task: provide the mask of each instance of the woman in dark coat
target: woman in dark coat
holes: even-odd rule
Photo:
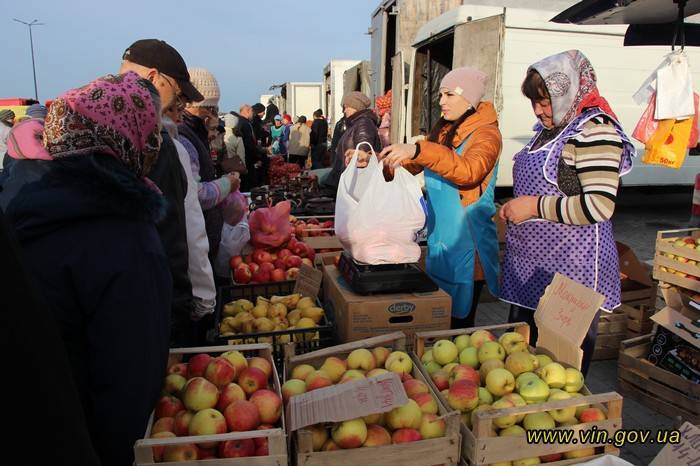
[[[156,88],[132,72],[119,76],[107,76],[78,89],[68,91],[55,100],[46,121],[43,137],[44,153],[22,151],[0,191],[0,205],[14,226],[31,273],[58,324],[81,400],[93,444],[104,465],[126,465],[133,463],[133,443],[144,435],[149,414],[158,398],[167,364],[172,286],[168,264],[155,225],[164,212],[162,196],[146,176],[157,159],[160,142],[160,102]]]

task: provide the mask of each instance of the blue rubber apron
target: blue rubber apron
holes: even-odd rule
[[[490,182],[478,201],[466,207],[461,205],[459,190],[457,186],[429,169],[424,170],[425,182],[428,195],[428,251],[426,259],[426,271],[439,287],[448,293],[452,298],[452,316],[456,318],[464,318],[470,313],[473,297],[475,252],[476,248],[488,288],[494,296],[498,296],[498,243],[496,226],[492,219],[496,212],[494,197],[498,165],[496,164]],[[468,138],[456,149],[456,153],[461,156]]]

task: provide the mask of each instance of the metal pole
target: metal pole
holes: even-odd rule
[[[31,55],[32,61],[33,75],[35,94],[35,100],[39,101],[38,100],[38,93],[37,82],[36,77],[35,62],[33,47],[32,27],[33,23],[28,26],[29,30],[30,40]]]

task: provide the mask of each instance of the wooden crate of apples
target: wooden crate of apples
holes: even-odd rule
[[[299,273],[300,268],[303,264],[314,267],[315,252],[313,248],[293,236],[279,248],[255,248],[252,253],[242,256],[232,256],[229,262],[234,284],[263,283],[273,282],[294,281]]]
[[[654,278],[658,280],[700,293],[700,229],[683,229],[677,230],[661,231],[657,233],[656,250],[654,261]]]
[[[588,444],[575,447],[568,444],[527,444],[526,431],[536,429],[589,429],[593,427],[613,432],[621,428],[622,398],[616,393],[592,395],[584,384],[584,378],[579,370],[561,364],[544,354],[536,354],[534,349],[528,347],[529,327],[525,324],[506,324],[496,326],[446,331],[416,333],[416,352],[422,363],[422,369],[440,395],[440,400],[449,408],[460,412],[462,418],[463,456],[471,465],[510,464],[527,465],[594,457],[601,453],[618,454],[618,450],[606,444]]]
[[[134,449],[137,466],[143,466],[159,463],[190,465],[191,461],[218,458],[217,465],[248,465],[254,456],[256,465],[287,465],[287,455],[279,378],[273,362],[271,347],[265,344],[181,349],[172,350],[163,389],[163,395],[158,402],[150,419],[145,439],[137,441]]]
[[[285,403],[292,397],[309,391],[383,374],[389,371],[399,373],[409,399],[408,404],[390,411],[327,425],[316,425],[304,428],[293,434],[297,464],[301,466],[321,465],[400,464],[412,465],[457,464],[459,460],[459,418],[457,413],[450,413],[437,399],[437,395],[419,370],[417,361],[405,352],[405,336],[401,331],[391,334],[336,346],[290,358],[285,365],[286,380],[282,387],[282,395]]]

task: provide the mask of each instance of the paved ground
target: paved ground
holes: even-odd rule
[[[692,189],[635,189],[630,188],[622,190],[614,219],[615,237],[632,248],[640,260],[649,261],[653,259],[655,238],[657,230],[684,228],[689,220],[692,194]],[[657,413],[630,399],[625,399],[623,403],[623,424],[625,429],[665,429],[672,428],[674,420]],[[617,380],[617,359],[605,361],[593,361],[585,382],[593,393],[602,393],[616,390]],[[626,445],[621,451],[621,457],[635,465],[641,466],[648,465],[662,447],[658,445],[640,445]],[[508,309],[502,302],[482,303],[477,314],[477,325],[490,325],[506,322]]]

